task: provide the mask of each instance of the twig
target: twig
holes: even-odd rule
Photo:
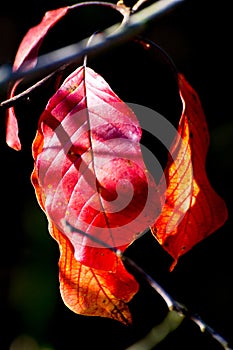
[[[131,268],[143,278],[162,298],[165,302],[167,306],[170,311],[174,311],[183,316],[189,319],[195,323],[199,328],[202,332],[206,332],[222,346],[226,350],[233,350],[229,345],[227,341],[218,333],[212,328],[204,322],[198,314],[194,314],[190,312],[186,306],[177,301],[159,284],[148,274],[138,265],[132,259],[128,257],[120,250],[107,244],[103,241],[85,232],[74,227],[64,220],[64,223],[69,230],[80,234],[90,239],[101,246],[107,248],[113,252],[127,265]]]
[[[168,309],[171,311],[175,311],[181,315],[188,318],[194,322],[199,328],[202,332],[206,332],[210,334],[215,340],[219,342],[222,347],[226,350],[233,350],[229,346],[228,342],[212,328],[203,321],[199,315],[191,313],[184,304],[182,304],[174,299],[171,295],[167,292],[149,275],[139,266],[135,262],[123,254],[122,253],[121,258],[127,265],[135,270],[139,275],[145,279],[148,283],[163,299],[167,305]],[[120,256],[119,252],[117,255]]]
[[[89,39],[88,37],[75,44],[70,45],[43,55],[38,57],[38,61],[37,66],[26,71],[17,71],[9,73],[9,68],[7,71],[6,66],[0,67],[0,77],[3,76],[0,80],[0,87],[6,85],[10,82],[14,82],[20,79],[28,77],[33,78],[41,74],[48,73],[64,64],[71,63],[78,60],[86,55],[96,55],[114,46],[115,45],[123,43],[141,33],[151,21],[165,14],[184,0],[161,0],[132,15],[124,26],[117,24],[106,29],[101,34],[97,35],[90,45],[86,46]]]
[[[42,87],[46,81],[47,81],[55,75],[65,70],[69,65],[69,63],[63,65],[56,70],[52,71],[51,73],[20,93],[0,103],[0,107],[7,108],[13,106],[20,100],[28,98],[31,93],[39,87]],[[120,27],[128,22],[131,12],[130,8],[125,6],[123,2],[122,3],[121,0],[116,4],[106,2],[94,1],[90,1],[79,3],[69,7],[71,9],[76,9],[77,7],[95,5],[104,6],[109,7],[120,12],[122,14],[123,18],[122,22],[116,30],[119,30]],[[88,47],[93,39],[97,33],[95,33],[88,39],[86,47],[87,46]],[[84,65],[86,65],[87,55],[85,55],[84,60]]]
[[[134,12],[138,11],[139,8],[149,0],[138,0],[132,8],[131,11],[131,13],[136,13]]]
[[[55,75],[64,70],[65,70],[68,65],[64,65],[51,73],[34,84],[20,93],[0,103],[0,107],[7,108],[13,106],[20,100],[28,98],[31,93],[38,88],[43,86],[43,84],[53,77]]]

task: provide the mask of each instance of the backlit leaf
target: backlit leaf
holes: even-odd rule
[[[80,67],[68,77],[60,88],[48,103],[45,110],[40,119],[38,133],[33,144],[33,152],[35,160],[35,170],[32,179],[36,179],[41,192],[40,194],[45,212],[56,225],[62,231],[68,236],[74,247],[77,260],[91,267],[109,270],[113,270],[116,258],[110,250],[107,254],[108,259],[101,254],[103,248],[88,238],[75,234],[66,233],[66,228],[63,223],[64,219],[73,226],[103,241],[111,246],[125,248],[155,220],[155,207],[158,201],[154,181],[146,169],[141,152],[140,145],[141,130],[135,115],[113,92],[103,78],[87,67]]]
[[[94,269],[84,265],[77,261],[74,257],[74,250],[68,239],[51,223],[50,233],[59,244],[61,254],[59,262],[60,291],[65,304],[74,312],[82,315],[108,317],[114,319],[123,323],[128,324],[132,322],[131,314],[127,304],[138,290],[138,284],[133,277],[125,269],[120,259],[117,260],[116,270],[113,272]]]
[[[36,66],[37,60],[38,52],[43,40],[47,33],[68,11],[69,7],[66,7],[46,12],[41,22],[37,25],[29,29],[29,30],[24,37],[18,49],[13,65],[13,71],[22,70],[27,70],[32,68]],[[18,126],[17,119],[15,115],[14,107],[12,107],[7,110],[6,119],[6,141],[9,146],[16,150],[21,150],[21,145],[20,140],[18,134]],[[8,98],[12,98],[15,94],[16,89],[18,85],[21,81],[21,78],[11,86],[9,90]]]
[[[35,168],[32,179],[40,189],[40,197],[46,214],[69,239],[74,246],[76,259],[83,264],[95,268],[109,270],[114,270],[116,256],[109,250],[100,246],[90,239],[78,234],[66,232],[64,220],[74,227],[87,233],[111,246],[124,249],[155,220],[155,216],[158,200],[154,181],[146,169],[141,152],[140,146],[141,130],[135,115],[119,98],[111,89],[102,77],[87,67],[80,67],[68,77],[57,92],[49,101],[40,118],[38,132],[33,145],[33,153],[35,160]]]
[[[111,317],[125,323],[130,321],[130,315],[126,304],[138,290],[138,284],[126,270],[122,263],[112,250],[100,245],[99,241],[124,251],[136,238],[154,222],[158,204],[156,186],[144,163],[140,147],[141,129],[136,117],[133,112],[111,89],[101,76],[88,67],[81,66],[69,76],[50,100],[40,118],[37,133],[33,143],[33,155],[35,164],[31,179],[34,186],[39,204],[47,216],[50,234],[58,241],[61,253],[60,262],[60,271],[61,293],[66,304],[75,312],[84,314]],[[77,229],[91,235],[93,240],[75,231],[73,232],[64,224],[64,220]]]
[[[176,265],[178,258],[189,250],[196,244],[201,241],[222,226],[226,220],[228,215],[226,206],[224,200],[215,192],[210,183],[207,176],[205,167],[206,159],[209,143],[209,134],[203,109],[199,98],[197,94],[187,81],[183,75],[179,73],[178,77],[180,92],[183,105],[183,110],[179,125],[177,138],[175,139],[170,151],[170,159],[165,170],[165,174],[167,185],[167,189],[165,195],[166,200],[161,213],[155,224],[151,228],[152,232],[166,251],[175,259],[171,269]],[[165,185],[161,183],[161,189]]]

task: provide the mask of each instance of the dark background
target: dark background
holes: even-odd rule
[[[10,350],[27,349],[32,350],[103,349],[123,350],[145,335],[154,326],[162,321],[167,312],[164,301],[142,280],[140,291],[129,304],[133,318],[133,326],[126,327],[112,320],[101,318],[76,315],[64,305],[59,294],[58,271],[57,263],[59,256],[58,246],[48,233],[46,218],[38,206],[30,180],[33,163],[31,153],[31,143],[35,135],[38,118],[52,92],[49,85],[46,94],[39,92],[27,103],[23,102],[17,106],[19,117],[22,151],[16,152],[5,144],[4,110],[1,110],[1,125],[0,129],[1,199],[0,302],[1,327],[0,334],[0,350]],[[177,69],[183,73],[199,94],[206,114],[211,140],[207,161],[207,173],[214,188],[226,201],[229,212],[229,218],[225,225],[182,257],[174,271],[170,274],[169,269],[172,260],[149,233],[143,236],[128,249],[127,254],[156,279],[174,298],[183,303],[193,312],[197,312],[202,319],[228,340],[233,348],[232,326],[233,322],[232,282],[232,168],[233,123],[231,110],[232,90],[231,81],[232,65],[230,56],[231,46],[230,10],[224,2],[216,4],[196,0],[185,1],[174,10],[149,24],[143,35],[157,43],[172,59]],[[176,125],[180,111],[171,65],[166,67],[157,50],[146,52],[136,45],[131,43],[113,49],[90,61],[90,66],[103,75],[115,92],[126,101],[143,104],[154,108]],[[0,12],[0,64],[12,65],[20,41],[29,28],[38,23],[46,11],[71,4],[71,1],[24,1],[14,3],[3,1]],[[86,10],[80,10],[56,26],[41,48],[41,53],[80,40],[96,30],[104,28],[122,19],[114,11],[96,7]],[[203,334],[193,322],[185,320],[179,328],[169,335],[156,349],[194,349],[217,350],[223,348],[207,334]],[[0,88],[1,100],[6,99],[6,88]],[[145,136],[144,143],[151,146],[151,141]],[[161,154],[157,145],[157,157]],[[161,163],[166,159],[161,155]]]

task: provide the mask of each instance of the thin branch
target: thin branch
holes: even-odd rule
[[[9,68],[7,71],[6,66],[0,67],[0,77],[3,76],[0,80],[0,87],[6,85],[10,82],[14,82],[20,79],[28,77],[33,79],[41,74],[49,74],[52,70],[56,69],[62,65],[71,63],[77,61],[86,55],[96,55],[116,45],[126,42],[141,33],[151,21],[165,14],[179,4],[185,0],[161,0],[130,16],[125,25],[117,24],[108,28],[101,33],[95,36],[95,40],[93,40],[91,44],[87,46],[88,38],[86,38],[75,44],[69,45],[60,49],[53,51],[38,57],[38,63],[35,67],[26,71],[17,71],[9,73]]]
[[[137,10],[149,0],[138,0],[132,8],[131,11],[131,13],[135,13],[137,11],[139,11]]]
[[[14,106],[19,100],[26,99],[30,96],[30,94],[38,88],[43,86],[47,81],[60,72],[61,72],[66,69],[66,67],[69,65],[64,65],[51,73],[34,84],[20,93],[0,103],[0,107],[7,108]]]
[[[45,82],[46,82],[55,75],[65,70],[70,64],[68,63],[63,65],[57,69],[53,71],[45,77],[41,79],[37,82],[22,92],[0,103],[0,107],[8,108],[14,106],[19,100],[26,99],[28,98],[30,94],[38,88],[43,86]],[[74,9],[81,6],[82,5],[86,6],[89,5],[96,5],[109,7],[114,9],[118,11],[122,14],[123,18],[123,19],[119,26],[116,30],[120,30],[118,29],[123,25],[125,25],[128,21],[131,13],[130,8],[126,7],[123,2],[119,1],[116,5],[112,3],[93,1],[89,1],[84,3],[79,3],[69,7],[72,9]],[[89,37],[86,46],[88,47],[93,39],[97,33],[94,33],[93,35]],[[86,65],[87,55],[85,55],[84,59],[83,64]]]
[[[148,274],[138,265],[132,259],[128,257],[120,250],[116,248],[109,245],[103,241],[85,232],[74,227],[64,220],[64,223],[69,230],[80,234],[90,239],[94,242],[99,244],[99,245],[108,249],[115,253],[117,257],[121,259],[121,260],[138,274],[160,295],[165,302],[169,310],[177,312],[180,315],[189,319],[195,323],[199,328],[201,332],[206,332],[215,340],[226,350],[233,350],[229,345],[229,344],[223,337],[207,324],[203,321],[199,315],[191,313],[185,305],[177,301],[159,284]]]

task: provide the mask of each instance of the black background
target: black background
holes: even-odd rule
[[[162,321],[167,312],[164,302],[145,282],[140,281],[141,289],[129,304],[133,318],[133,326],[127,327],[109,319],[76,315],[65,306],[60,298],[57,263],[59,256],[58,246],[48,233],[46,219],[38,206],[30,180],[33,163],[31,153],[31,143],[35,135],[37,120],[51,93],[49,86],[46,93],[38,92],[28,103],[22,102],[18,107],[22,151],[17,152],[9,148],[5,143],[4,111],[1,109],[0,146],[1,182],[1,203],[0,310],[2,324],[0,334],[0,350],[26,349],[23,345],[16,347],[24,335],[30,350],[39,350],[93,349],[97,348],[123,350],[145,335],[154,326]],[[156,42],[172,59],[177,69],[183,73],[199,94],[206,114],[211,140],[207,161],[207,173],[214,188],[226,201],[229,212],[229,218],[226,224],[183,256],[173,272],[168,272],[172,260],[149,233],[143,236],[128,249],[127,254],[156,279],[177,300],[184,303],[190,310],[199,314],[202,319],[233,344],[232,327],[233,322],[232,285],[232,157],[233,124],[231,110],[232,90],[231,81],[232,65],[230,56],[231,46],[230,9],[226,3],[215,4],[207,1],[190,0],[182,3],[174,10],[149,24],[143,36]],[[126,101],[154,107],[176,125],[180,111],[171,67],[165,67],[157,51],[145,52],[138,46],[130,43],[111,50],[89,61],[91,66],[106,79],[115,92]],[[46,11],[73,3],[66,1],[24,1],[13,4],[5,1],[0,10],[0,64],[12,65],[20,41],[29,28],[38,23]],[[78,41],[96,30],[104,28],[122,19],[114,11],[96,7],[89,9],[76,11],[74,15],[56,25],[42,46],[41,53]],[[209,336],[201,332],[193,322],[185,320],[180,327],[168,336],[156,349],[196,349],[200,347],[206,350],[222,349],[220,345]],[[1,100],[6,99],[6,88],[0,88]],[[150,140],[145,137],[144,142],[149,146]],[[161,163],[165,162],[164,156],[160,156]]]

